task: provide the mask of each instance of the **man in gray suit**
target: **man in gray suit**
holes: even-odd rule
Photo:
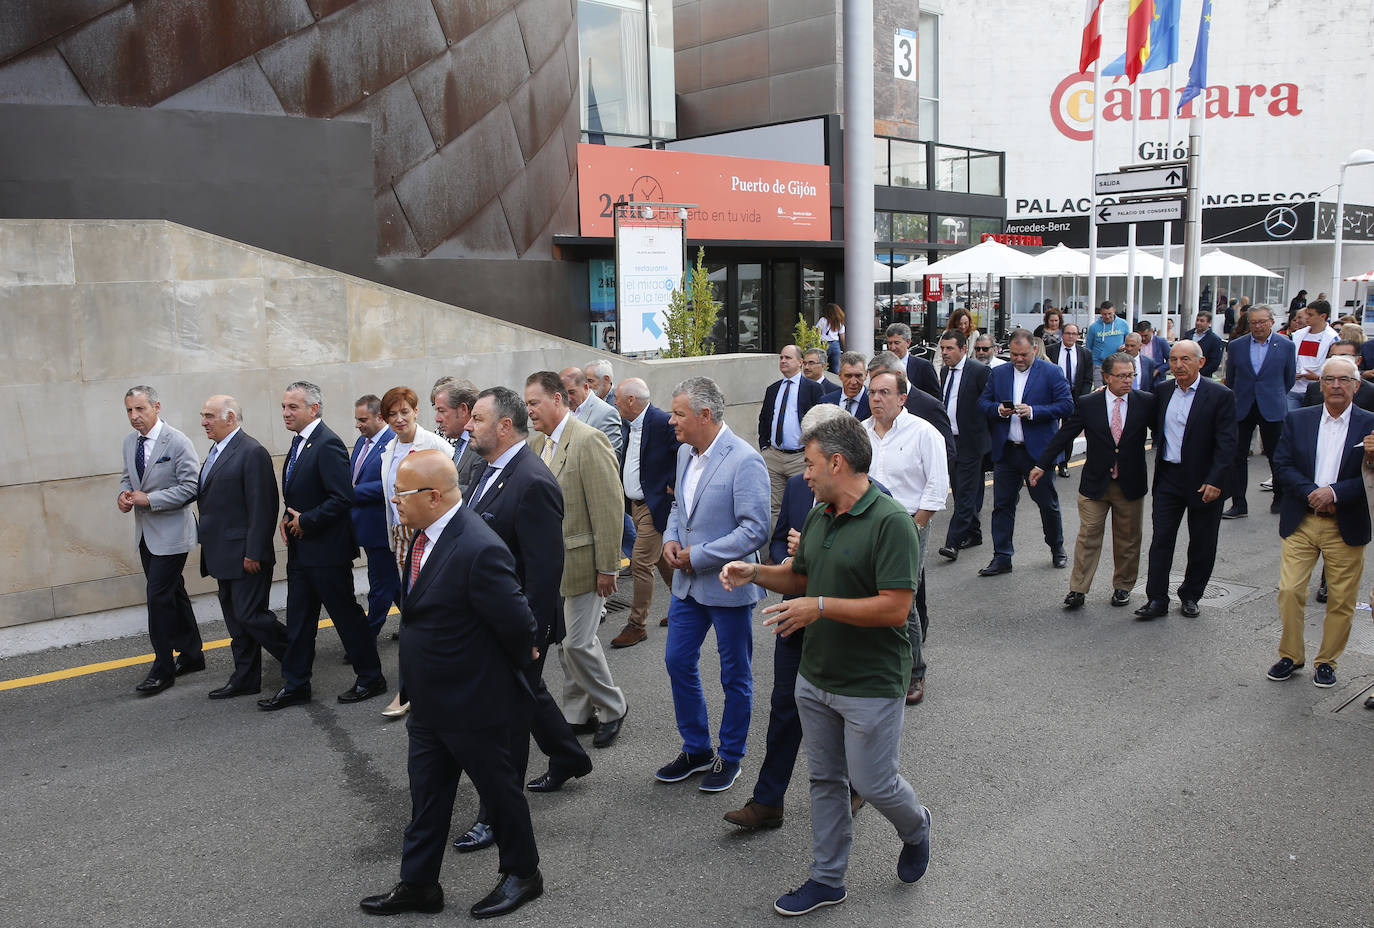
[[[177,676],[205,669],[201,639],[182,574],[189,552],[197,541],[197,528],[190,504],[197,496],[199,460],[188,437],[160,419],[161,406],[154,388],[140,384],[129,389],[125,396],[126,413],[135,433],[127,435],[123,444],[124,467],[116,503],[122,513],[134,513],[134,535],[145,575],[149,630],[155,658],[145,679],[135,689],[143,695],[153,695],[171,687]]]
[[[484,471],[486,463],[471,445],[469,427],[472,409],[477,399],[478,390],[470,380],[444,377],[435,384],[431,394],[431,399],[438,433],[454,444],[453,460],[458,470],[460,488],[466,495]]]
[[[574,366],[564,369],[559,375],[568,392],[570,408],[576,418],[606,434],[618,459],[622,453],[623,439],[620,416],[617,411],[593,392],[583,369]]]

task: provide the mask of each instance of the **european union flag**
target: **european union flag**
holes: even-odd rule
[[[1180,9],[1180,0],[1155,0],[1155,13],[1150,28],[1150,53],[1141,71],[1148,72],[1161,70],[1178,61]],[[1102,69],[1103,76],[1114,76],[1125,75],[1125,53]]]
[[[1207,58],[1212,19],[1213,0],[1204,0],[1200,20],[1194,58],[1190,68],[1188,80],[1177,105],[1177,112],[1181,112],[1185,106],[1201,94],[1207,85]]]

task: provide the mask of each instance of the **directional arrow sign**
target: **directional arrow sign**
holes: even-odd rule
[[[1169,166],[1155,169],[1135,170],[1116,173],[1095,175],[1095,192],[1099,195],[1107,195],[1159,190],[1187,189],[1187,171],[1185,166]]]
[[[644,312],[642,315],[642,330],[651,332],[655,339],[662,337],[662,330],[656,320],[656,312]]]
[[[1121,203],[1099,206],[1096,215],[1096,224],[1114,224],[1180,220],[1185,218],[1185,199],[1168,199],[1140,202]]]

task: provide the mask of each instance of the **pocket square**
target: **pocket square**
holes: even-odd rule
[[[156,461],[155,463],[166,463],[171,461],[170,455],[166,455]]]

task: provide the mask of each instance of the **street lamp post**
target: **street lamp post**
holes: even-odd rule
[[[1343,226],[1344,182],[1345,172],[1348,167],[1374,164],[1374,151],[1364,148],[1353,151],[1340,166],[1337,194],[1332,272],[1331,300],[1334,317],[1339,317],[1341,310],[1341,265],[1343,242]]]

